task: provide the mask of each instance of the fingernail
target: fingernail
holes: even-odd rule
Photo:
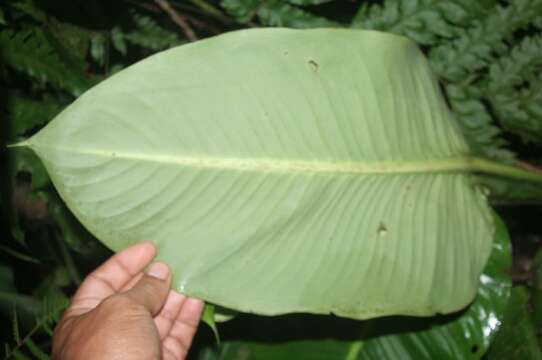
[[[159,262],[155,262],[157,263],[152,264],[147,273],[150,276],[157,278],[161,280],[165,280],[168,276],[169,272],[169,268],[166,264]]]

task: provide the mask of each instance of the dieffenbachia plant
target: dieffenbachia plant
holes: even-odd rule
[[[31,147],[43,161],[60,195],[80,221],[99,239],[116,251],[146,238],[155,242],[159,258],[174,268],[174,289],[231,309],[270,315],[296,312],[331,314],[360,319],[393,314],[424,315],[453,312],[467,305],[476,294],[479,277],[490,252],[495,226],[484,192],[474,183],[472,172],[480,171],[536,180],[538,175],[471,157],[467,145],[454,122],[421,51],[407,38],[371,31],[325,29],[313,30],[262,29],[235,32],[167,50],[129,67],[86,92],[41,131],[19,145]]]

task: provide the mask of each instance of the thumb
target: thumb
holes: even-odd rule
[[[159,262],[155,262],[137,283],[130,290],[126,291],[124,295],[131,299],[132,301],[145,307],[153,316],[158,313],[166,301],[169,291],[171,280],[171,276],[169,268],[166,264]]]

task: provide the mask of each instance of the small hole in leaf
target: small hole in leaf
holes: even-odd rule
[[[307,61],[307,62],[310,68],[313,72],[317,72],[319,68],[319,67],[318,63],[314,60],[311,59]]]
[[[477,352],[478,351],[478,347],[477,345],[473,345],[471,349],[471,351],[473,354]]]
[[[377,230],[377,234],[382,237],[387,235],[388,230],[385,224],[384,223],[380,223]]]

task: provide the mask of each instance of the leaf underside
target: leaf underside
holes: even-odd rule
[[[491,359],[493,354],[502,355],[501,351],[493,351],[495,344],[505,345],[501,348],[517,349],[518,346],[510,347],[510,342],[493,340],[501,337],[507,326],[505,311],[512,304],[509,300],[512,286],[509,271],[512,262],[509,235],[503,222],[495,215],[496,230],[490,257],[481,276],[478,292],[474,302],[463,311],[445,316],[437,316],[426,318],[417,318],[401,316],[380,318],[367,321],[353,321],[331,317],[317,317],[297,314],[268,318],[257,316],[242,316],[233,321],[232,327],[251,329],[244,338],[224,341],[216,347],[208,348],[201,352],[198,359],[213,360],[296,360],[300,359],[323,360],[367,360],[396,359],[407,360],[430,359]],[[536,357],[513,357],[507,351],[504,359],[530,359]],[[492,350],[489,356],[484,356],[490,345]],[[274,336],[274,341],[269,343],[268,339]]]
[[[479,277],[490,251],[494,227],[485,196],[473,185],[464,160],[470,151],[453,121],[421,51],[406,38],[372,31],[325,29],[306,30],[262,29],[234,32],[161,52],[124,70],[85,93],[39,133],[25,143],[39,154],[59,192],[79,220],[104,243],[116,251],[145,238],[156,242],[159,258],[173,267],[175,289],[231,309],[270,315],[294,312],[329,313],[360,319],[393,314],[422,315],[453,312],[465,306],[475,295]]]

